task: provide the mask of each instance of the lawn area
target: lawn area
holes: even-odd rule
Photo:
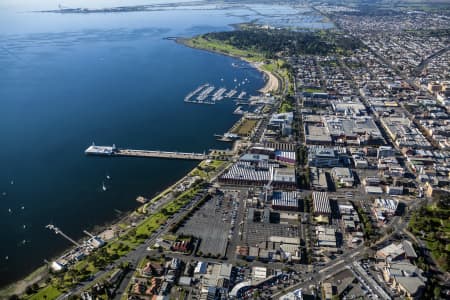
[[[63,293],[57,289],[53,286],[52,285],[48,285],[47,287],[41,289],[36,293],[29,296],[27,296],[23,299],[30,300],[38,300],[49,299],[47,300],[55,299],[60,295]]]
[[[214,167],[212,168],[216,169],[224,165],[225,163],[224,161],[218,160],[213,160],[208,163],[207,164],[205,160],[205,165],[203,164],[204,162],[201,163],[202,166]]]
[[[202,35],[189,39],[185,39],[181,41],[188,46],[221,53],[228,55],[245,58],[247,60],[255,62],[258,61],[263,61],[264,57],[259,53],[255,51],[250,49],[246,50],[239,49],[228,44],[222,41],[211,39],[205,39]]]
[[[322,93],[323,91],[323,90],[315,88],[307,88],[303,89],[305,91],[303,92],[312,93]]]
[[[203,179],[208,179],[211,172],[214,172],[225,163],[224,161],[216,160],[205,160],[201,162],[200,163],[200,164],[189,173],[192,176],[198,176],[202,178]]]
[[[259,120],[248,119],[246,119],[240,123],[237,127],[232,130],[232,133],[235,133],[239,135],[239,136],[243,136],[245,137],[249,135],[255,127],[258,121]]]
[[[218,40],[213,38],[200,35],[189,39],[181,39],[180,42],[190,47],[221,53],[227,55],[241,58],[249,62],[257,63],[263,62],[260,66],[262,70],[270,72],[280,78],[283,84],[287,85],[285,89],[293,93],[293,86],[290,84],[292,79],[287,68],[286,69],[287,63],[281,59],[267,59],[262,53],[255,49],[242,49],[234,46],[223,40]]]
[[[291,111],[293,111],[293,107],[292,103],[291,103],[288,101],[284,100],[281,104],[281,105],[279,109],[279,113],[293,112]]]

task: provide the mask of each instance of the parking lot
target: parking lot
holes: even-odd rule
[[[180,229],[178,233],[195,236],[201,239],[199,250],[204,254],[221,255],[221,256],[225,255],[229,232],[231,228],[232,208],[231,210],[229,201],[226,201],[222,195],[218,195],[211,199],[196,212],[194,216],[189,219],[184,226]]]
[[[295,238],[299,237],[299,227],[296,225],[279,224],[265,223],[258,223],[250,222],[246,224],[246,229],[244,237],[245,242],[253,246],[259,243],[267,240],[271,236],[275,236],[290,237]]]
[[[203,254],[207,254],[225,256],[228,242],[235,234],[238,225],[237,218],[239,214],[241,203],[238,198],[238,192],[232,192],[228,191],[223,194],[219,194],[213,197],[198,210],[193,217],[190,218],[182,228],[180,228],[179,233],[187,234],[195,236],[201,239],[199,249]]]

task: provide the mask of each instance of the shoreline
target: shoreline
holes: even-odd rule
[[[156,203],[168,194],[175,187],[185,180],[203,161],[200,161],[196,166],[191,169],[182,177],[174,183],[170,185],[157,194],[145,204],[139,205],[132,210],[124,212],[119,216],[113,217],[111,221],[98,225],[94,225],[92,229],[90,229],[95,235],[99,235],[113,227],[118,226],[139,211],[146,210],[149,204]],[[257,91],[264,94],[280,90],[280,81],[278,77],[271,72],[261,67],[264,63],[260,61],[258,62],[252,61],[241,56],[221,52],[194,46],[188,44],[186,38],[178,38],[171,37],[167,40],[173,40],[177,43],[190,48],[235,58],[244,61],[261,73],[262,73],[264,81],[264,86]],[[27,287],[33,284],[41,282],[48,274],[48,270],[45,264],[35,268],[33,271],[19,279],[5,286],[0,288],[0,297],[7,297],[14,294],[19,295],[24,294]],[[67,252],[71,251],[72,247],[68,247],[60,253],[51,258],[50,261],[63,255]],[[112,242],[118,238],[114,238],[107,242]],[[85,239],[81,238],[76,241],[82,241]]]
[[[275,93],[279,91],[281,87],[279,78],[271,72],[262,68],[263,62],[259,61],[259,62],[249,60],[244,57],[237,55],[223,52],[218,50],[214,50],[200,47],[196,47],[188,43],[191,38],[184,38],[180,37],[174,38],[172,37],[169,39],[174,41],[178,44],[188,47],[192,49],[200,50],[229,57],[235,58],[243,61],[247,63],[258,71],[263,74],[264,86],[257,91],[264,94],[269,93]]]
[[[111,221],[95,225],[89,231],[95,235],[99,236],[111,227],[117,226],[127,219],[131,217],[138,211],[146,210],[149,204],[156,203],[168,194],[175,187],[185,180],[203,161],[200,162],[174,183],[171,184],[159,192],[146,203],[139,205],[132,210],[122,212],[120,216],[114,216]],[[46,264],[38,266],[29,273],[11,283],[0,288],[0,299],[10,296],[14,294],[19,295],[24,294],[27,287],[40,282],[47,276],[49,272]],[[53,256],[49,259],[50,262],[75,248],[71,247],[68,247],[60,253]],[[75,240],[81,244],[86,239],[80,238]],[[118,238],[114,238],[106,242],[112,242]]]
[[[258,91],[264,94],[273,92],[274,91],[278,91],[280,88],[280,80],[273,73],[263,69],[260,64],[262,63],[257,63],[251,62],[250,65],[251,65],[259,71],[264,74],[265,85],[261,88]]]
[[[115,216],[109,221],[102,224],[94,225],[90,231],[96,235],[100,235],[111,228],[119,225],[138,212],[141,212],[146,210],[149,204],[156,203],[170,193],[177,185],[186,180],[195,169],[205,161],[204,159],[197,164],[184,175],[174,183],[170,184],[160,192],[150,199],[147,203],[136,206],[135,208],[129,211],[124,211],[121,215]],[[29,273],[7,285],[0,287],[0,298],[4,297],[6,298],[12,295],[23,295],[27,287],[37,283],[38,284],[44,280],[49,273],[46,263],[35,268]],[[191,46],[179,41],[180,38],[169,38],[178,43],[193,49],[208,51],[212,53],[236,58],[244,61],[248,63],[254,68],[263,73],[265,85],[257,91],[265,94],[273,89],[279,89],[278,80],[272,73],[261,68],[258,64],[262,62],[255,63],[238,56],[230,55],[216,51],[211,51],[204,49]],[[49,261],[52,261],[57,258],[72,250],[72,247],[68,247],[59,253],[50,258]],[[114,238],[106,242],[112,242],[118,239]],[[81,238],[76,241],[81,242],[86,239]]]

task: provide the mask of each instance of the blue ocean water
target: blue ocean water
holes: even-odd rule
[[[261,73],[249,68],[234,68],[232,64],[236,59],[188,48],[163,38],[170,36],[188,36],[217,30],[231,30],[230,24],[250,20],[247,12],[240,10],[183,9],[146,12],[104,14],[61,14],[32,12],[36,10],[57,8],[55,1],[18,1],[7,0],[0,2],[0,237],[0,286],[18,279],[70,246],[68,242],[45,228],[51,222],[74,238],[81,238],[83,231],[115,220],[117,210],[125,212],[134,209],[137,205],[135,198],[140,195],[151,197],[178,179],[195,166],[196,162],[151,159],[86,157],[82,151],[94,141],[99,145],[110,145],[115,143],[118,147],[202,152],[212,148],[224,148],[230,145],[216,141],[213,134],[225,132],[238,118],[231,114],[235,107],[233,102],[226,100],[216,105],[199,105],[183,103],[184,96],[201,84],[208,82],[218,87],[234,88],[233,78],[250,80],[241,90],[253,95],[264,84]],[[101,7],[109,5],[124,5],[124,1],[84,1],[69,0],[62,4]],[[146,3],[146,1],[126,1],[126,5]],[[103,181],[107,186],[107,191],[102,190]]]

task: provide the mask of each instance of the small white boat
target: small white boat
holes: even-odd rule
[[[106,179],[110,180],[108,179],[111,179],[110,175],[108,175],[107,174]]]
[[[11,182],[11,185],[14,185],[14,180],[11,180],[10,184]]]
[[[9,213],[12,213],[12,209],[10,207],[8,210]]]
[[[105,184],[103,182],[102,185],[102,190],[105,191],[107,190],[107,188]]]

